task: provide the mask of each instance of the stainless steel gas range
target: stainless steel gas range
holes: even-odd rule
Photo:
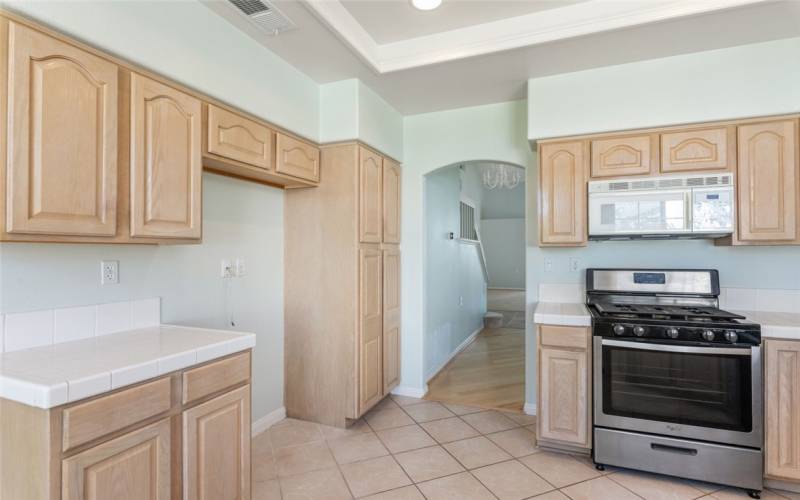
[[[717,270],[601,269],[587,269],[587,304],[592,316],[593,347],[594,429],[593,458],[598,467],[613,465],[745,488],[753,498],[759,498],[763,477],[763,413],[761,339],[760,326],[738,315],[718,309],[719,281]]]

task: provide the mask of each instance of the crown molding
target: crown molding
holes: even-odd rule
[[[378,44],[338,0],[306,0],[306,4],[313,13],[336,34],[367,64],[379,74],[387,73],[575,37],[705,13],[768,1],[764,0],[651,0],[621,2],[617,0],[594,0],[477,25],[385,44]]]

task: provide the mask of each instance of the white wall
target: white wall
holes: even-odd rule
[[[525,289],[525,218],[502,218],[488,219],[484,218],[481,222],[481,235],[486,257],[489,276],[489,288],[504,288]]]
[[[482,219],[493,219],[524,218],[525,214],[525,184],[521,183],[513,189],[502,189],[498,188],[493,190],[485,189],[483,196],[483,209],[481,215]]]

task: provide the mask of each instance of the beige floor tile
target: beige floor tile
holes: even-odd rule
[[[454,414],[441,404],[437,402],[429,402],[410,406],[404,408],[407,414],[411,416],[417,423],[432,421],[455,416]]]
[[[624,470],[606,476],[647,500],[691,500],[705,495],[705,493],[691,486],[689,482],[677,478],[636,471]]]
[[[251,476],[253,482],[262,482],[277,478],[277,473],[275,463],[271,449],[267,448],[268,449],[252,447],[251,450]]]
[[[518,457],[526,456],[541,451],[536,446],[536,442],[535,435],[525,428],[517,428],[486,435],[489,439],[513,456]]]
[[[319,441],[290,447],[286,447],[276,450],[275,457],[279,476],[286,476],[335,467],[336,463],[328,448],[327,444],[323,441]]]
[[[318,424],[294,419],[286,419],[271,427],[268,431],[273,449],[276,449],[288,446],[295,446],[301,444],[322,440],[323,438],[319,428]]]
[[[281,489],[283,500],[348,500],[353,498],[338,469],[334,468],[285,477],[280,479]]]
[[[409,425],[413,424],[414,422],[402,409],[398,408],[384,410],[371,412],[369,412],[365,417],[365,419],[371,428],[375,431],[391,428]]]
[[[413,425],[383,430],[378,432],[378,436],[391,453],[399,453],[403,452],[435,445],[437,443],[419,426],[415,424]]]
[[[547,481],[555,486],[560,488],[575,483],[598,477],[600,476],[599,472],[592,468],[577,460],[572,456],[562,453],[545,451],[524,457],[519,459],[521,462]]]
[[[426,400],[412,397],[397,395],[393,394],[389,396],[400,406],[403,407],[412,405],[419,404],[426,402]]]
[[[430,447],[402,453],[395,455],[395,458],[415,483],[432,479],[456,473],[464,470],[458,462],[439,446]]]
[[[501,500],[520,500],[550,491],[555,488],[516,460],[512,460],[473,470],[472,474],[476,477],[493,493]]]
[[[485,411],[481,408],[461,405],[456,404],[444,403],[445,406],[456,415],[463,415]]]
[[[444,419],[427,422],[420,425],[439,443],[445,443],[473,437],[480,435],[477,431],[458,417],[453,417]]]
[[[411,484],[411,481],[402,469],[391,456],[387,456],[344,465],[340,467],[347,483],[355,496],[360,497],[391,490]]]
[[[372,410],[377,411],[388,409],[397,408],[400,406],[389,396],[387,396],[373,407]]]
[[[558,490],[555,490],[532,498],[531,500],[571,500],[566,495],[562,493]]]
[[[602,477],[578,483],[560,490],[574,500],[641,500],[635,494],[613,481],[605,477]]]
[[[369,426],[363,419],[360,419],[355,422],[346,428],[342,428],[323,425],[318,425],[324,438],[329,440],[332,439],[337,439],[343,437],[355,435],[367,432],[372,432],[372,430]]]
[[[412,485],[366,497],[362,500],[425,500],[423,496],[417,488],[416,486]]]
[[[465,471],[464,473],[454,475],[422,483],[418,485],[419,488],[428,500],[494,500],[495,498],[475,477]]]
[[[769,488],[771,491],[790,500],[800,500],[800,493],[787,491],[773,488]]]
[[[532,425],[536,425],[536,416],[522,413],[510,412],[504,412],[505,417],[506,416],[518,424],[523,426]]]
[[[608,465],[604,465],[604,471],[597,471],[596,466],[593,460],[590,456],[583,454],[570,454],[575,458],[582,463],[595,470],[601,475],[607,475],[625,470],[629,470],[618,467]]]
[[[328,441],[328,445],[336,461],[340,464],[344,464],[382,456],[389,455],[388,451],[374,433],[370,432],[352,436],[348,436]]]
[[[282,498],[279,482],[278,480],[254,482],[251,485],[251,500],[281,500]]]
[[[476,413],[462,416],[461,418],[481,433],[486,434],[502,431],[518,427],[516,423],[501,413],[496,411],[483,411],[485,412]]]
[[[468,469],[472,469],[507,460],[512,457],[495,444],[482,435],[476,437],[449,443],[443,445],[462,465]]]
[[[725,488],[711,494],[709,498],[720,500],[742,500],[750,497],[745,490],[736,488]],[[766,489],[761,492],[761,500],[786,500],[786,497]]]

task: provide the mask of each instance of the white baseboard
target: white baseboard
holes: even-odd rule
[[[420,398],[424,397],[428,390],[427,383],[424,388],[418,388],[406,386],[398,386],[393,389],[390,393],[396,395],[416,398]]]
[[[427,377],[426,382],[429,382],[439,374],[453,358],[467,347],[484,328],[482,324],[481,326],[469,335],[436,369],[431,376]]]
[[[286,410],[284,406],[271,412],[252,423],[251,430],[251,436],[255,436],[263,432],[276,423],[286,418]]]
[[[535,403],[527,403],[527,401],[524,405],[523,410],[524,413],[530,415],[536,415],[537,413],[537,407]]]

